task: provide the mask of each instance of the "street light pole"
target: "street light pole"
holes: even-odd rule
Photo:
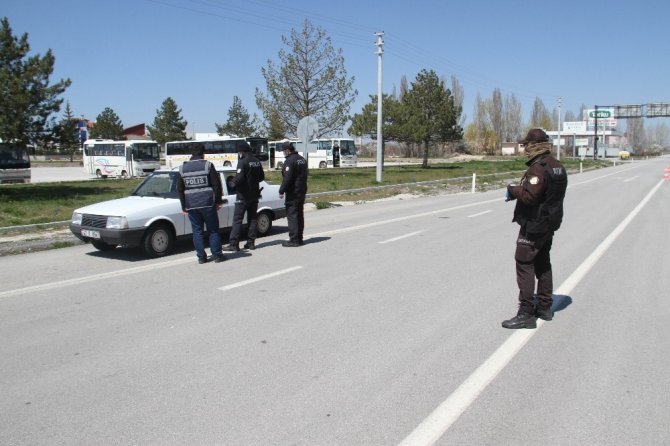
[[[561,112],[562,98],[558,96],[558,129],[557,134],[558,138],[557,145],[557,160],[560,160],[561,135]]]
[[[382,110],[383,95],[382,82],[382,66],[383,44],[382,38],[384,34],[383,32],[376,32],[378,52],[377,50],[378,58],[378,94],[377,117],[377,151],[376,174],[376,181],[381,184],[382,180],[383,150],[382,141],[383,136],[382,133],[382,125],[383,121]]]

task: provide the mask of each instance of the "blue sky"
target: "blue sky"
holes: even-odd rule
[[[384,31],[383,90],[388,94],[404,75],[411,82],[421,69],[432,69],[448,79],[454,74],[465,90],[464,112],[470,121],[477,94],[488,98],[496,87],[505,95],[514,94],[523,104],[524,120],[529,116],[535,97],[540,97],[550,110],[557,106],[557,97],[562,97],[562,111],[578,111],[581,105],[643,104],[670,101],[669,38],[670,3],[666,0],[625,1],[579,0],[550,1],[508,0],[319,1],[285,0],[2,0],[0,15],[8,17],[15,36],[27,32],[32,51],[42,54],[51,47],[57,60],[53,80],[70,77],[72,84],[63,97],[70,102],[74,113],[93,119],[106,107],[112,107],[126,126],[153,122],[157,110],[167,96],[174,98],[189,124],[187,132],[215,132],[215,123],[225,123],[234,95],[251,114],[257,112],[254,93],[257,86],[266,91],[260,69],[271,59],[277,62],[282,35],[289,36],[291,28],[300,29],[305,18],[328,32],[335,48],[342,48],[348,73],[354,76],[359,95],[350,113],[359,112],[377,90],[377,61],[374,32]]]

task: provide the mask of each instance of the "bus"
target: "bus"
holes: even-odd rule
[[[246,141],[251,146],[252,152],[260,161],[269,161],[269,151],[267,138],[257,137],[248,137],[244,138],[230,137],[222,137],[203,140],[172,141],[166,143],[166,168],[171,169],[181,166],[184,162],[189,160],[193,152],[193,145],[202,143],[205,147],[205,159],[211,162],[217,167],[228,167],[237,168],[237,164],[239,156],[237,146],[239,142]]]
[[[97,139],[84,141],[82,160],[85,171],[99,178],[116,177],[128,178],[145,176],[154,171],[160,169],[160,150],[159,145],[156,141],[146,140],[128,140],[118,141],[106,139]]]
[[[270,156],[270,167],[279,170],[281,170],[283,166],[284,155],[283,154],[283,146],[284,142],[290,142],[294,144],[297,150],[299,150],[299,146],[302,144],[300,140],[292,139],[285,139],[283,140],[275,141],[271,141],[268,143]],[[302,151],[297,151],[301,156],[303,155]]]
[[[350,138],[322,138],[311,141],[316,146],[316,150],[315,155],[320,156],[325,155],[326,166],[319,165],[319,167],[357,167],[357,154],[354,140]],[[308,155],[312,156],[312,152]]]
[[[24,145],[12,143],[6,143],[0,142],[0,183],[30,183],[31,179],[31,168],[29,154],[27,149]]]

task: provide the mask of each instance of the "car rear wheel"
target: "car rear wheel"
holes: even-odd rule
[[[257,219],[257,226],[258,236],[265,236],[269,234],[272,228],[272,216],[269,211],[263,211],[258,214]]]
[[[141,247],[144,254],[150,257],[161,257],[166,255],[172,251],[174,247],[174,234],[171,228],[166,224],[160,223],[151,226],[146,232],[143,238]]]
[[[325,161],[321,161],[319,164],[319,168],[325,169],[326,167],[327,169],[327,165]]]
[[[101,241],[94,240],[90,242],[97,250],[102,251],[109,251],[114,250],[117,246],[118,245],[108,244]]]

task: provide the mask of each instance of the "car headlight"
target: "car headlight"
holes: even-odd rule
[[[72,223],[77,225],[81,225],[82,221],[82,216],[83,214],[75,212],[73,212],[72,217]]]
[[[111,216],[107,218],[107,222],[106,227],[108,229],[127,229],[128,227],[128,223],[126,217],[111,217]]]

